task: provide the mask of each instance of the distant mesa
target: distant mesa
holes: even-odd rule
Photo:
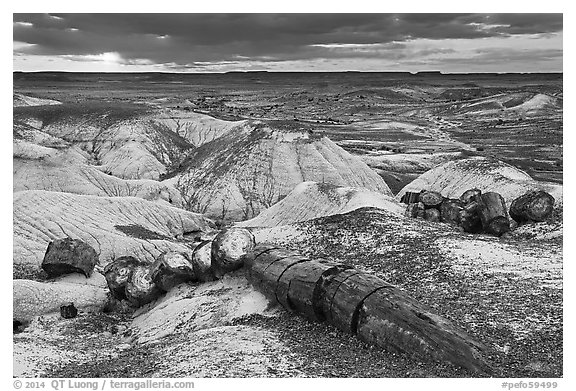
[[[361,187],[387,195],[393,195],[384,180],[357,157],[350,154],[329,139],[310,132],[310,125],[292,121],[249,121],[209,143],[204,144],[194,151],[178,171],[169,174],[170,178],[166,182],[172,184],[181,191],[184,203],[189,210],[205,214],[210,217],[230,221],[238,221],[250,219],[280,200],[292,191],[296,185],[308,181],[318,182],[341,187]]]
[[[18,93],[13,93],[13,107],[21,107],[36,106],[53,105],[57,105],[62,104],[61,102],[56,100],[39,98],[25,95]]]

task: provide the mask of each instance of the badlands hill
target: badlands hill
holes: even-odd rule
[[[41,106],[46,105],[57,105],[62,103],[55,100],[39,98],[26,95],[18,93],[13,93],[13,107]]]
[[[309,127],[293,121],[252,121],[235,128],[221,137],[194,150],[178,170],[170,174],[171,178],[165,181],[173,185],[181,191],[185,205],[191,210],[205,214],[210,217],[233,221],[244,220],[254,217],[262,210],[268,208],[288,194],[299,183],[313,181],[341,187],[360,187],[387,195],[392,195],[389,188],[383,179],[358,158],[350,154],[327,138],[316,135]]]
[[[472,188],[478,188],[484,192],[493,191],[501,194],[509,206],[514,199],[530,190],[543,190],[548,192],[556,199],[555,208],[561,209],[563,204],[563,186],[551,183],[536,181],[525,172],[508,164],[494,159],[479,157],[474,157],[445,163],[434,168],[423,174],[403,188],[396,196],[397,201],[408,191],[417,192],[423,189],[431,190],[440,192],[444,197],[457,198],[465,191]]]
[[[303,182],[295,187],[293,191],[280,201],[253,218],[236,224],[237,226],[254,227],[269,227],[286,225],[331,215],[346,213],[362,207],[373,207],[394,212],[399,215],[403,214],[405,206],[395,201],[393,197],[377,192],[357,187],[339,187],[325,183]]]

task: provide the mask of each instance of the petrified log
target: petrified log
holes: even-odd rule
[[[163,292],[152,282],[151,269],[149,265],[139,265],[134,268],[125,288],[126,296],[129,302],[136,307],[140,307],[157,299]]]
[[[379,289],[373,292],[363,300],[358,311],[357,336],[363,341],[386,349],[393,352],[400,352],[426,360],[447,361],[476,372],[490,372],[480,352],[485,349],[483,345],[476,341],[449,321],[433,313],[423,305],[396,287],[390,284],[385,284]]]
[[[431,209],[426,209],[424,212],[424,219],[431,222],[439,222],[440,220],[440,212],[439,210],[434,208],[429,208]]]
[[[125,289],[135,267],[144,264],[132,256],[122,256],[109,263],[104,269],[104,273],[109,289],[114,297],[120,300],[126,299],[126,294]]]
[[[544,191],[530,191],[517,198],[511,203],[510,210],[510,215],[516,222],[521,223],[532,221],[540,222],[546,220],[552,213],[555,201],[554,197]]]
[[[280,279],[284,272],[296,264],[309,261],[309,259],[303,256],[297,255],[293,256],[284,257],[268,264],[269,265],[261,270],[261,278],[259,284],[266,296],[272,301],[281,303],[276,293],[278,289]],[[282,301],[287,305],[286,299]]]
[[[505,202],[503,198],[499,193],[493,192],[490,192],[475,196],[475,200],[478,204],[478,212],[484,232],[499,236],[510,230],[510,223],[507,214],[507,210]]]
[[[433,191],[423,191],[419,196],[419,202],[420,202],[424,205],[425,209],[434,208],[438,208],[442,202],[444,198],[443,197],[440,193]]]
[[[72,273],[82,273],[89,279],[98,261],[98,255],[94,249],[86,243],[78,239],[67,238],[55,240],[49,243],[42,263],[42,267],[46,272],[50,278]]]
[[[67,319],[75,318],[77,316],[78,312],[77,308],[74,305],[74,303],[70,303],[66,305],[62,305],[60,308],[61,317]]]
[[[321,302],[322,296],[322,286],[325,281],[346,268],[345,266],[324,260],[315,260],[313,261],[299,262],[294,264],[286,270],[279,278],[276,290],[276,297],[279,303],[286,308],[302,315],[310,320],[319,321],[323,321],[325,317],[322,311],[322,306]]]
[[[211,249],[212,241],[207,240],[202,242],[194,249],[191,262],[193,268],[194,274],[198,281],[203,282],[214,281],[215,277],[212,270],[211,259]]]
[[[440,206],[440,220],[443,222],[454,225],[461,225],[461,211],[463,210],[463,206],[461,201],[456,199],[451,199],[445,198]]]
[[[221,231],[212,242],[211,250],[212,254],[212,266],[214,274],[217,278],[228,272],[233,271],[242,267],[246,254],[252,251],[255,246],[255,240],[253,234],[248,230],[244,228],[232,228]]]
[[[462,208],[460,212],[460,224],[464,231],[470,233],[480,233],[482,230],[482,224],[478,212],[478,202],[472,201]]]
[[[480,189],[475,188],[465,191],[459,198],[461,202],[465,205],[470,203],[474,201],[475,197],[480,196],[482,193]]]
[[[342,330],[353,334],[356,332],[358,312],[357,310],[364,299],[374,291],[387,283],[381,279],[376,277],[353,269],[349,269],[335,275],[325,289],[322,302],[323,313],[330,323]]]
[[[406,204],[411,204],[418,203],[419,201],[420,192],[406,192],[401,198],[400,202]]]
[[[196,277],[192,264],[187,255],[183,253],[173,252],[166,252],[159,256],[151,269],[151,279],[158,288],[166,292],[170,291],[171,289],[180,284],[187,282],[195,281]]]

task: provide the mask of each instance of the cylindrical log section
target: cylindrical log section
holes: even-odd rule
[[[461,202],[465,205],[475,200],[475,197],[480,196],[482,193],[480,189],[474,188],[472,189],[466,190],[459,198]]]
[[[478,212],[484,232],[499,236],[510,230],[510,223],[507,214],[507,210],[505,202],[503,198],[499,193],[493,192],[488,192],[475,197],[475,200],[478,204]]]
[[[458,366],[477,372],[489,372],[489,368],[482,357],[481,352],[484,348],[482,344],[474,340],[463,331],[446,319],[433,313],[423,305],[393,285],[388,284],[368,296],[363,302],[359,311],[357,334],[360,339],[370,344],[376,345],[393,352],[402,352],[425,360],[446,361]]]
[[[455,225],[461,225],[461,217],[460,217],[463,206],[461,201],[456,199],[451,199],[445,198],[440,206],[440,220],[445,223]]]
[[[360,306],[364,299],[374,291],[379,288],[388,285],[385,281],[377,277],[350,269],[335,275],[331,282],[329,287],[324,292],[324,296],[322,300],[322,309],[325,316],[333,325],[346,332],[354,334],[356,332],[358,312]]]
[[[134,268],[129,280],[128,281],[125,288],[127,300],[136,307],[140,307],[157,299],[163,293],[154,283],[152,279],[150,266],[146,265],[139,265]]]
[[[290,250],[273,248],[267,250],[263,252],[258,255],[250,262],[251,266],[249,270],[248,277],[250,281],[254,286],[259,287],[262,283],[264,279],[265,275],[265,271],[268,266],[277,261],[291,256],[298,256],[298,253]]]
[[[346,267],[333,262],[313,260],[315,261],[302,262],[294,264],[286,270],[284,272],[279,279],[276,291],[277,300],[286,308],[300,314],[313,321],[323,321],[325,318],[322,312],[321,303],[321,285],[324,279],[336,274],[345,269]]]
[[[219,278],[226,273],[233,271],[242,267],[246,255],[254,249],[255,245],[255,240],[253,235],[248,229],[242,228],[231,228],[222,231],[213,239],[211,248],[212,254],[212,268],[215,276]]]
[[[424,205],[425,209],[434,208],[438,208],[442,202],[443,201],[443,197],[440,193],[433,191],[423,191],[419,196],[419,202],[420,202]]]
[[[203,282],[214,281],[215,277],[212,270],[211,259],[211,241],[202,241],[194,250],[192,256],[191,262],[194,274],[198,281]]]
[[[511,203],[510,210],[510,215],[516,222],[521,223],[532,221],[538,222],[546,220],[552,213],[555,201],[554,197],[545,191],[530,191],[517,198]]]
[[[470,233],[480,233],[482,230],[482,224],[478,212],[478,202],[472,201],[462,208],[460,212],[460,224],[464,231]]]
[[[431,222],[439,222],[440,220],[440,212],[439,210],[434,208],[429,208],[431,209],[426,209],[424,213],[424,219]]]
[[[166,252],[159,256],[152,267],[151,272],[151,278],[158,288],[166,292],[170,291],[171,289],[180,284],[197,280],[193,267],[188,255],[184,253],[174,252]]]
[[[399,202],[406,204],[411,204],[418,203],[419,201],[420,192],[407,192],[401,197],[401,201]]]
[[[126,285],[132,274],[134,268],[144,264],[132,256],[122,256],[117,258],[105,266],[104,271],[104,275],[111,293],[115,298],[121,300],[126,299],[126,295],[125,291]]]

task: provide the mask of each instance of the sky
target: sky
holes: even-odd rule
[[[129,14],[17,14],[13,15],[13,71],[46,71],[141,72],[151,71],[174,72],[282,71],[411,71],[437,70],[447,72],[563,72],[563,14],[543,13],[519,14],[504,13],[500,14],[389,14],[379,13],[357,14]]]

